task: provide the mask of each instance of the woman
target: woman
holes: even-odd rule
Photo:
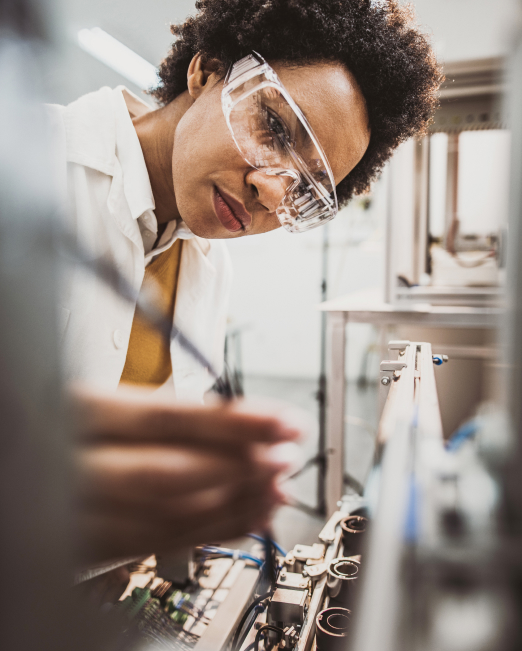
[[[441,73],[428,42],[413,24],[409,11],[394,0],[203,0],[197,3],[198,14],[172,29],[177,39],[160,69],[160,84],[152,93],[160,107],[153,111],[125,89],[101,89],[53,112],[64,147],[71,210],[69,228],[94,255],[104,255],[124,273],[138,291],[154,291],[158,306],[183,330],[218,369],[221,365],[231,269],[222,239],[256,235],[282,226],[294,233],[325,223],[355,194],[366,191],[398,144],[426,129],[434,109]],[[283,464],[270,458],[272,442],[297,439],[300,428],[276,415],[252,415],[233,407],[182,406],[160,396],[169,386],[178,399],[200,401],[212,378],[174,342],[172,349],[134,313],[135,306],[120,299],[80,273],[68,277],[62,309],[65,359],[69,378],[102,387],[105,394],[79,392],[88,446],[78,455],[83,503],[79,526],[98,556],[136,553],[238,535],[264,522],[281,497],[275,485]],[[153,396],[127,391],[112,393],[121,383],[160,388]],[[93,433],[108,435],[110,442],[93,442]]]

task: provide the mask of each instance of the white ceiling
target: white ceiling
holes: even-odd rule
[[[152,64],[158,65],[168,52],[173,39],[169,24],[183,22],[188,15],[195,12],[195,0],[55,0],[55,14],[57,19],[56,32],[61,43],[60,64],[54,71],[50,69],[48,84],[50,102],[67,103],[84,94],[105,85],[113,87],[123,83],[136,93],[142,92],[125,79],[80,49],[75,40],[77,32],[82,28],[100,27],[126,45]]]
[[[64,22],[71,32],[75,33],[83,27],[100,27],[112,35],[156,66],[168,51],[172,38],[169,27],[171,23],[183,22],[187,15],[195,12],[193,0],[59,0]]]

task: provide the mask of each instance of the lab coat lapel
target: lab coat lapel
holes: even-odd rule
[[[203,354],[214,364],[216,363],[213,343],[209,334],[212,330],[211,324],[217,318],[214,294],[216,282],[216,269],[207,255],[210,245],[207,241],[195,237],[184,241],[178,283],[174,316],[174,322],[190,339]],[[201,400],[202,386],[211,383],[208,372],[180,347],[177,341],[173,341],[171,348],[173,379],[177,398],[181,400]]]
[[[114,166],[114,171],[112,179],[111,186],[107,201],[109,211],[123,234],[133,242],[143,256],[144,254],[144,248],[142,239],[137,220],[132,218],[125,192],[123,174],[121,166],[116,158]]]

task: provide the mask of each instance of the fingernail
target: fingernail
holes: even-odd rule
[[[282,409],[278,414],[278,417],[282,423],[284,431],[285,437],[291,440],[300,440],[309,436],[313,430],[314,422],[307,414],[300,410],[291,408]]]
[[[286,442],[270,446],[265,450],[264,456],[267,463],[280,467],[282,472],[291,474],[301,466],[303,462],[303,452],[298,444],[290,442]]]

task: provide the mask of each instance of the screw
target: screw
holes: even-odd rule
[[[387,376],[385,376],[381,378],[381,384],[384,386],[386,386],[390,384],[390,378]]]

